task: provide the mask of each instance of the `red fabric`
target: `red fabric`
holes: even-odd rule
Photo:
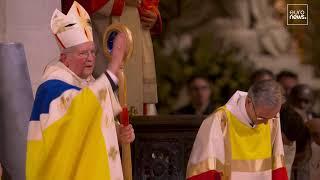
[[[143,0],[142,5],[143,6],[139,7],[139,11],[146,9],[149,10],[153,10],[157,15],[157,21],[151,31],[152,34],[160,34],[162,31],[162,21],[160,13],[158,9],[159,1],[160,0]],[[90,15],[94,13],[105,5],[109,0],[77,0],[78,3],[81,4]],[[125,0],[114,0],[114,2],[111,14],[113,16],[121,16],[122,13],[125,5]],[[75,0],[62,0],[62,11],[64,14],[68,14],[67,13],[71,7],[74,1]]]
[[[74,0],[62,0],[61,3],[62,7],[62,11],[64,14],[68,14],[67,13],[71,7]]]
[[[121,15],[123,11],[123,9],[125,5],[125,0],[115,0],[113,6],[112,10],[111,15],[116,16],[121,16]]]
[[[160,13],[158,9],[159,1],[160,0],[143,0],[143,1],[140,7],[139,8],[139,12],[147,10],[151,10],[157,14],[157,20],[155,24],[150,31],[151,31],[152,34],[160,34],[162,31],[162,21]]]
[[[281,167],[283,168],[279,168],[272,171],[272,180],[288,180],[287,172],[285,167]]]
[[[143,115],[147,115],[148,109],[147,104],[145,102],[143,105]]]
[[[129,124],[129,114],[128,109],[126,106],[122,108],[122,112],[120,114],[120,120],[121,124],[125,125],[123,126],[128,126]]]
[[[109,0],[77,0],[78,3],[82,5],[89,14],[91,14],[95,12],[104,6]],[[113,8],[111,14],[112,15],[116,16],[120,16],[124,7],[125,4],[125,0],[114,0]],[[63,0],[62,3],[62,12],[66,14],[68,12],[72,5],[74,1],[75,0]]]
[[[214,170],[210,170],[210,171],[205,172],[201,174],[193,176],[187,179],[188,180],[221,180],[221,173],[218,172]]]
[[[157,17],[158,17],[156,22],[152,29],[151,28],[151,33],[154,34],[160,34],[162,31],[162,21],[160,13],[158,9],[154,9],[157,11],[155,11],[157,15]]]
[[[101,8],[104,5],[109,1],[107,0],[76,0],[81,6],[83,6],[86,11],[90,14],[94,13],[95,12]],[[71,7],[74,1],[74,0],[63,0],[62,3],[62,11],[64,14],[68,14],[67,13]]]

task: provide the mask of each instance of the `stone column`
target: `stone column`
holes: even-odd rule
[[[21,43],[0,43],[0,83],[2,86],[0,90],[0,161],[3,166],[5,172],[4,174],[4,178],[10,177],[10,179],[25,180],[26,144],[28,127],[33,101],[32,89],[28,72],[26,59],[24,49]]]

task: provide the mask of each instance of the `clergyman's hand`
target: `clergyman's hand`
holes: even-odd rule
[[[128,144],[134,141],[135,137],[134,130],[131,124],[127,125],[129,126],[124,126],[121,124],[120,123],[119,130],[119,143],[122,144]]]
[[[157,18],[157,14],[154,11],[150,10],[142,10],[144,11],[140,11],[140,18],[142,26],[144,29],[148,30],[152,29],[156,22],[158,17]]]
[[[111,51],[112,58],[108,65],[107,69],[113,73],[113,74],[117,74],[119,70],[121,65],[122,65],[124,56],[126,52],[126,37],[124,33],[119,33],[116,37],[113,44],[112,53]]]

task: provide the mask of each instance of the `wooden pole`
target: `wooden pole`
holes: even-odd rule
[[[120,123],[125,126],[128,126],[129,124],[129,114],[127,106],[127,94],[126,81],[124,73],[124,70],[123,65],[119,73],[119,98],[120,104],[122,108],[122,112],[120,114]],[[123,170],[124,180],[132,180],[132,170],[131,153],[131,149],[130,144],[122,144],[122,166]]]
[[[119,81],[119,98],[120,104],[122,108],[122,112],[120,114],[120,123],[125,126],[129,126],[129,114],[127,104],[127,92],[126,81],[124,73],[124,65],[131,56],[133,51],[133,40],[131,32],[124,24],[118,23],[114,23],[107,27],[107,28],[104,33],[103,38],[103,45],[104,49],[103,50],[105,55],[107,59],[112,60],[112,57],[111,53],[112,47],[109,47],[110,37],[114,32],[118,33],[120,32],[125,33],[126,37],[126,46],[127,48],[125,56],[123,60],[123,63],[121,67],[118,75]],[[128,144],[123,144],[121,145],[122,149],[122,166],[123,170],[124,180],[132,180],[132,171],[131,154],[131,150],[130,143]]]

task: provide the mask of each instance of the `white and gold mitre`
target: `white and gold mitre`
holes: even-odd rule
[[[86,11],[78,2],[74,1],[74,2],[69,11],[66,15],[57,9],[54,12],[51,19],[51,29],[52,31],[62,48],[67,48],[87,42],[92,41],[93,41],[92,28],[89,14]]]

